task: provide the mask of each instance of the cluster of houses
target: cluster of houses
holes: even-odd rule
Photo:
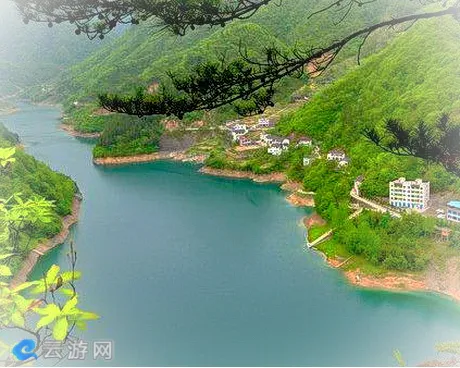
[[[255,146],[261,143],[256,140],[252,139],[247,136],[249,132],[252,132],[265,129],[271,128],[275,126],[275,123],[270,120],[266,118],[260,118],[256,124],[249,126],[239,120],[233,121],[226,124],[226,127],[230,130],[233,141],[238,143],[241,146]]]
[[[415,210],[419,212],[424,212],[429,208],[430,194],[430,182],[425,182],[420,179],[409,181],[404,178],[400,178],[389,183],[390,191],[390,203],[393,207],[405,209]],[[447,204],[447,211],[440,209],[437,210],[438,218],[443,219],[447,219],[449,222],[460,223],[460,201],[452,201]]]

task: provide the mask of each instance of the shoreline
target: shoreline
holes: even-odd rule
[[[448,298],[457,303],[460,303],[460,292],[453,290],[446,290],[441,287],[432,287],[430,286],[426,276],[421,276],[408,273],[409,274],[400,275],[389,273],[387,275],[380,277],[362,274],[359,269],[351,271],[342,271],[345,277],[350,284],[356,287],[370,290],[409,293],[413,292],[424,293],[434,293]],[[340,269],[340,267],[337,260],[327,259],[327,263],[333,268]]]
[[[100,166],[115,166],[139,163],[145,163],[154,162],[160,160],[167,160],[183,162],[190,162],[199,164],[204,162],[207,156],[203,155],[197,155],[195,156],[189,155],[184,151],[162,152],[161,151],[148,154],[134,155],[130,156],[110,157],[93,158],[93,164]]]
[[[0,110],[0,117],[4,116],[8,116],[16,113],[20,111],[20,109],[15,107],[12,108],[4,110]]]
[[[82,201],[78,195],[75,195],[73,201],[71,214],[68,215],[62,218],[62,228],[60,232],[52,238],[45,240],[32,250],[24,261],[20,270],[16,273],[11,282],[11,287],[14,287],[26,282],[29,275],[41,257],[51,250],[63,244],[68,238],[72,226],[78,222]]]
[[[313,249],[324,258],[326,265],[340,272],[348,283],[354,287],[360,288],[366,290],[382,291],[404,293],[431,293],[440,296],[446,297],[455,302],[460,304],[460,288],[448,287],[445,284],[446,280],[437,280],[433,283],[430,279],[429,272],[425,270],[425,274],[418,275],[409,273],[399,274],[389,271],[381,276],[375,276],[368,274],[362,273],[359,268],[352,270],[346,270],[342,269],[353,257],[347,259],[331,258],[318,249]]]
[[[228,178],[245,179],[249,179],[257,183],[274,183],[279,184],[284,183],[288,180],[284,173],[260,174],[255,174],[251,172],[225,169],[216,169],[204,166],[198,171],[203,174],[215,176]]]
[[[59,128],[67,133],[73,137],[91,139],[96,139],[100,137],[102,133],[85,133],[77,131],[72,125],[61,123],[59,126]]]

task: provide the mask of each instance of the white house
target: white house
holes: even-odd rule
[[[460,201],[452,201],[448,203],[447,208],[447,220],[453,222],[460,223]]]
[[[350,161],[351,160],[347,157],[345,157],[345,158],[339,161],[338,163],[339,167],[345,167],[349,165]]]
[[[248,130],[247,125],[242,123],[238,123],[234,125],[233,124],[232,131],[239,130],[245,130],[247,132]]]
[[[327,154],[327,159],[330,161],[337,161],[339,162],[346,159],[347,158],[346,153],[342,150],[338,149],[334,149]]]
[[[280,138],[282,139],[281,142],[281,143],[283,147],[283,149],[288,149],[288,148],[290,144],[290,140],[287,138]]]
[[[260,136],[260,142],[265,145],[270,145],[272,142],[273,138],[274,137],[270,135],[265,133],[261,133]]]
[[[267,128],[274,127],[275,125],[273,122],[266,118],[261,118],[258,120],[258,124],[257,124],[259,128]]]
[[[234,131],[233,129],[231,133],[233,141],[238,141],[240,137],[245,135],[246,133],[247,135],[247,130],[241,129],[235,129]]]
[[[430,197],[430,182],[424,182],[420,179],[413,181],[408,181],[404,178],[401,178],[390,183],[390,203],[392,206],[400,208],[413,209],[424,212],[428,208]]]
[[[350,161],[346,154],[343,150],[339,149],[334,149],[327,154],[327,160],[332,161],[337,161],[339,166],[340,167],[344,167],[349,165]]]
[[[281,144],[277,143],[274,143],[276,144],[272,144],[268,149],[267,152],[272,155],[277,156],[281,155],[283,151],[283,148]]]

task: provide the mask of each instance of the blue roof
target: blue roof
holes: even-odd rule
[[[447,204],[449,205],[447,206],[456,208],[460,209],[460,201],[452,201]]]

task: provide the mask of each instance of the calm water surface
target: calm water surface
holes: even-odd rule
[[[2,118],[10,129],[19,134],[29,153],[76,180],[85,197],[80,220],[73,232],[79,258],[78,267],[85,275],[79,286],[83,307],[101,314],[102,320],[92,323],[82,337],[88,341],[107,339],[115,341],[115,358],[110,365],[200,365],[249,366],[345,365],[349,366],[394,365],[393,350],[400,349],[409,363],[416,364],[435,356],[434,345],[439,342],[460,339],[460,310],[454,303],[436,296],[364,291],[348,286],[338,272],[327,267],[319,255],[303,249],[305,232],[299,223],[307,211],[289,206],[277,186],[203,176],[197,173],[197,166],[165,162],[113,168],[98,168],[91,164],[92,144],[69,136],[57,129],[60,112],[52,108],[23,105],[20,113]],[[66,265],[65,246],[48,254],[35,270],[35,276],[51,263]],[[86,364],[96,364],[90,359]]]

